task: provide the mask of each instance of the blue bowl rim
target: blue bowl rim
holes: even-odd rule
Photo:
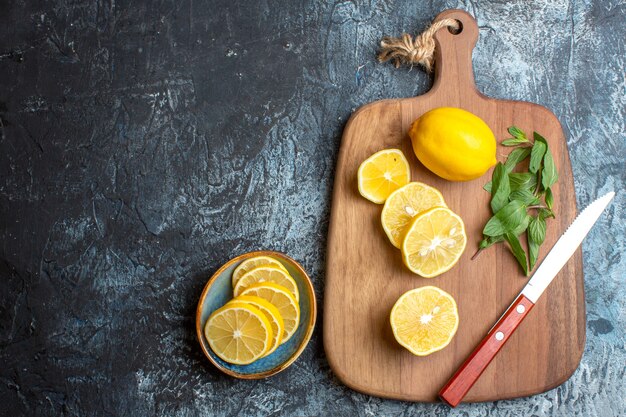
[[[230,260],[221,266],[211,277],[206,284],[200,297],[196,312],[196,331],[199,342],[203,352],[210,362],[221,371],[231,376],[242,379],[262,379],[277,374],[291,365],[301,354],[310,341],[316,321],[317,311],[317,303],[312,282],[309,276],[301,265],[294,259],[280,252],[263,250],[245,253]],[[284,362],[269,370],[261,372],[249,374],[243,374],[224,367],[213,359],[209,353],[210,347],[204,336],[202,327],[201,318],[202,309],[209,291],[216,280],[225,270],[233,264],[255,256],[268,256],[278,258],[292,264],[305,279],[306,288],[311,301],[310,315],[305,335],[298,349]]]

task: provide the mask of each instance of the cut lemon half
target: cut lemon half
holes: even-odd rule
[[[237,282],[233,291],[235,297],[241,294],[245,288],[257,283],[269,282],[273,282],[288,289],[297,301],[299,301],[299,294],[296,282],[286,271],[272,266],[261,266],[250,271],[243,275]]]
[[[410,166],[404,154],[398,149],[385,149],[374,154],[364,161],[360,166],[358,170],[358,188],[361,195],[365,198],[377,204],[382,204],[392,192],[410,182]]]
[[[246,273],[255,268],[262,266],[274,266],[283,269],[286,273],[287,271],[281,262],[271,257],[267,256],[258,256],[251,258],[247,259],[241,262],[233,272],[232,279],[232,284],[233,288],[234,288],[238,280]]]
[[[280,285],[270,282],[254,284],[244,290],[241,295],[251,295],[260,297],[272,303],[279,311],[283,319],[285,328],[282,342],[284,343],[292,337],[298,327],[300,319],[300,311],[298,303],[288,289]]]
[[[467,240],[463,220],[448,208],[437,207],[426,211],[416,217],[410,225],[403,242],[401,250],[404,263],[411,271],[426,278],[431,278],[449,270],[457,263],[465,248]]]
[[[273,333],[271,324],[262,311],[250,304],[242,302],[232,302],[215,311],[208,319],[204,329],[205,336],[213,352],[223,360],[229,363],[241,365],[250,364],[264,355],[272,345]]]
[[[459,319],[456,302],[452,296],[439,288],[431,286],[427,286],[408,291],[399,298],[391,310],[390,321],[393,333],[398,343],[414,354],[420,356],[425,356],[442,349],[448,345],[457,331]]]
[[[247,303],[257,308],[264,313],[271,325],[273,333],[273,338],[270,347],[264,356],[267,356],[275,351],[282,341],[284,330],[284,323],[281,315],[277,308],[268,301],[257,296],[240,296],[228,302],[231,303],[242,302]]]
[[[409,225],[414,217],[424,211],[434,207],[446,207],[442,194],[436,189],[420,182],[411,182],[392,193],[386,201],[382,211],[381,218],[383,229],[394,246],[400,248]]]

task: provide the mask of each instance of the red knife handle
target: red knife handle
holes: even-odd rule
[[[464,397],[508,339],[513,332],[527,315],[534,305],[528,298],[520,294],[517,298],[468,358],[439,392],[439,397],[451,406],[456,407]]]

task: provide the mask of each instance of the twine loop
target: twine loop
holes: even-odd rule
[[[435,21],[423,32],[414,38],[406,32],[399,37],[384,37],[379,44],[381,48],[378,57],[379,62],[385,62],[390,60],[397,69],[402,65],[407,65],[411,67],[416,64],[421,65],[425,68],[427,72],[431,72],[433,67],[435,46],[434,36],[437,31],[444,27],[456,30],[460,29],[459,21],[451,18],[447,18]]]

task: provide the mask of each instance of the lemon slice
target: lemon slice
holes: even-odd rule
[[[361,195],[365,198],[377,204],[382,204],[392,192],[410,182],[410,168],[407,160],[402,151],[395,149],[387,149],[378,152],[372,155],[361,164],[358,170],[358,188]]]
[[[279,311],[283,319],[285,328],[282,343],[290,339],[298,328],[300,317],[300,311],[298,303],[288,289],[280,285],[270,282],[254,284],[244,290],[241,294],[246,296],[251,295],[260,297],[272,303]]]
[[[270,347],[264,356],[267,356],[275,351],[282,341],[284,330],[284,323],[281,315],[277,308],[268,301],[257,296],[239,296],[228,303],[245,302],[257,308],[265,314],[271,325],[273,333],[273,338]]]
[[[241,262],[237,268],[233,271],[232,280],[232,284],[233,288],[234,288],[238,280],[246,273],[255,268],[268,265],[277,267],[283,269],[286,273],[287,271],[281,262],[275,259],[268,256],[257,256],[252,258],[247,259]]]
[[[299,301],[299,294],[296,282],[288,273],[278,268],[270,266],[261,266],[250,271],[245,274],[238,280],[233,292],[235,297],[241,294],[244,289],[255,283],[269,282],[273,282],[288,289],[297,301]]]
[[[431,278],[447,271],[455,265],[464,251],[467,240],[464,224],[460,217],[447,208],[436,207],[419,215],[414,219],[407,232],[401,248],[404,264],[413,272],[427,278]]]
[[[394,336],[398,343],[414,354],[420,356],[425,356],[442,349],[448,345],[457,331],[459,319],[456,302],[452,296],[439,288],[431,286],[427,286],[408,291],[399,298],[391,310],[390,321]]]
[[[271,324],[262,311],[250,304],[242,302],[232,302],[215,311],[208,319],[204,329],[205,336],[213,352],[224,361],[234,364],[243,365],[250,364],[264,355],[272,345],[273,333]]]
[[[424,211],[434,207],[446,207],[443,197],[438,190],[425,184],[418,182],[411,182],[392,193],[386,201],[382,211],[381,218],[383,229],[394,246],[400,248],[407,229],[414,217]]]

